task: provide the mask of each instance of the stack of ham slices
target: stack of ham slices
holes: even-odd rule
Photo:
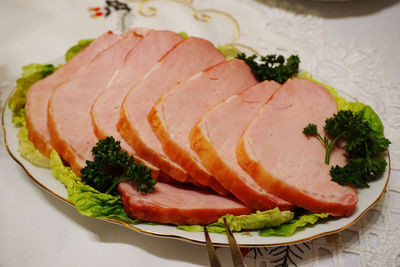
[[[332,182],[329,173],[330,166],[324,163],[324,148],[316,138],[308,138],[301,132],[308,123],[315,123],[321,130],[326,118],[337,112],[336,103],[328,91],[320,85],[298,78],[291,79],[282,85],[272,81],[258,82],[245,62],[237,59],[226,61],[224,56],[207,40],[194,37],[184,38],[173,32],[134,28],[119,35],[108,32],[102,35],[52,74],[32,85],[27,94],[26,115],[29,139],[47,157],[54,148],[79,176],[87,160],[93,160],[91,150],[98,140],[110,136],[121,142],[122,149],[152,170],[152,176],[158,181],[152,194],[139,193],[131,182],[121,182],[118,187],[127,213],[134,218],[151,221],[176,224],[209,224],[227,213],[239,215],[278,207],[282,210],[289,210],[296,206],[315,212],[326,212],[336,216],[351,215],[358,200],[355,189]],[[331,165],[345,165],[346,159],[343,148],[336,146],[331,156]]]

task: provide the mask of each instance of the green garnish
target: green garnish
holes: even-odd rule
[[[25,112],[26,96],[29,88],[36,82],[46,77],[54,72],[58,68],[51,64],[44,64],[32,63],[22,67],[23,71],[20,78],[17,79],[16,84],[16,89],[8,101],[8,106],[12,113],[12,121],[15,127],[19,128],[18,135],[17,134],[19,144],[18,151],[24,158],[33,164],[40,167],[48,168],[49,164],[48,159],[38,151],[28,137],[28,130],[26,126]]]
[[[383,173],[387,165],[386,161],[383,157],[379,157],[375,159],[363,158],[359,158],[349,159],[348,164],[343,167],[337,166],[331,168],[330,172],[332,180],[342,185],[351,185],[357,187],[369,187],[368,182],[372,181],[374,178]]]
[[[344,133],[344,132],[337,136],[330,142],[328,137],[326,135],[323,137],[318,133],[316,125],[310,123],[303,129],[303,133],[306,135],[313,135],[317,137],[321,140],[324,145],[326,150],[325,159],[325,163],[328,164],[329,164],[330,156],[331,151],[334,146],[336,142]]]
[[[313,213],[309,214],[300,215],[286,223],[279,225],[281,226],[265,228],[258,231],[259,235],[262,236],[290,236],[302,229],[308,225],[312,225],[316,223],[320,220],[323,219],[327,218],[329,215],[326,213]]]
[[[325,159],[325,163],[329,165],[330,154],[333,148],[338,141],[344,139],[347,143],[344,147],[349,157],[349,161],[347,165],[343,167],[336,166],[331,168],[330,172],[332,180],[342,185],[348,185],[360,187],[368,187],[368,182],[385,170],[387,164],[386,161],[380,154],[386,151],[390,143],[382,134],[372,129],[369,123],[364,118],[364,110],[354,113],[349,110],[342,110],[330,118],[326,119],[324,128],[326,135],[323,137],[318,133],[316,124],[310,124],[305,127],[303,131],[304,135],[312,135],[318,137],[323,143],[326,149]]]
[[[23,71],[20,78],[17,79],[16,84],[16,90],[9,99],[8,106],[13,113],[12,117],[12,121],[18,128],[25,124],[25,111],[26,95],[28,90],[35,82],[44,78],[53,73],[56,69],[58,68],[51,64],[44,64],[32,63],[22,67]]]
[[[101,192],[108,194],[117,194],[116,186],[122,181],[129,180],[137,184],[137,190],[142,192],[149,193],[153,192],[156,182],[151,175],[151,170],[142,164],[134,161],[133,157],[128,155],[126,152],[121,151],[120,142],[115,140],[113,137],[108,137],[103,140],[99,140],[97,144],[92,149],[92,153],[94,156],[94,161],[86,161],[87,166],[81,170],[82,178],[82,182],[86,183]]]
[[[189,36],[186,32],[182,31],[178,33],[179,35],[185,39],[189,37]]]
[[[262,211],[257,211],[254,213],[247,215],[240,215],[236,216],[229,214],[227,214],[221,217],[215,222],[207,225],[207,231],[215,233],[225,233],[226,230],[223,219],[226,219],[232,231],[237,232],[244,230],[255,230],[279,226],[284,223],[290,222],[294,217],[294,212],[288,211],[280,211],[278,207],[270,210]],[[203,225],[178,225],[177,228],[183,230],[191,232],[203,232]]]
[[[245,61],[250,67],[257,80],[261,81],[268,80],[274,80],[282,84],[291,77],[298,73],[300,60],[297,55],[292,55],[287,59],[285,65],[285,58],[281,55],[271,55],[261,56],[259,61],[262,63],[257,63],[256,60],[257,56],[254,55],[247,57],[245,53],[240,53],[242,54],[237,55],[237,58]]]
[[[68,50],[65,55],[65,61],[68,61],[81,51],[83,49],[93,42],[95,40],[93,39],[81,39],[83,40],[79,40],[77,44],[68,49]]]
[[[56,151],[52,150],[50,157],[50,168],[55,178],[65,185],[68,193],[67,198],[68,201],[74,204],[79,213],[84,215],[102,219],[107,218],[113,219],[133,224],[141,222],[140,220],[129,218],[125,210],[120,196],[114,196],[102,193],[87,185],[82,183],[80,178],[74,173],[70,167],[64,166],[62,159]]]
[[[232,45],[230,44],[226,44],[228,45],[218,45],[217,48],[221,53],[225,55],[226,60],[230,60],[236,58],[239,54],[243,53],[241,51]]]

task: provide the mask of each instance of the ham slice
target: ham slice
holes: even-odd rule
[[[257,81],[246,63],[242,60],[234,59],[229,61],[218,64],[204,71],[197,74],[181,84],[164,94],[158,101],[149,114],[148,118],[153,130],[156,134],[162,144],[164,152],[174,161],[184,168],[196,181],[203,185],[212,187],[216,191],[222,194],[226,191],[212,176],[210,172],[203,166],[199,157],[190,147],[189,136],[190,131],[205,112],[218,103],[232,95],[238,93],[251,86],[257,83]]]
[[[139,82],[150,68],[159,61],[162,56],[166,53],[176,44],[183,39],[180,35],[169,31],[150,31],[140,42],[128,56],[123,67],[119,70],[117,75],[113,78],[111,82],[98,96],[92,106],[91,113],[92,121],[97,138],[103,139],[109,136],[113,136],[117,140],[121,142],[121,149],[134,156],[135,159],[150,166],[151,164],[136,156],[134,150],[120,135],[116,127],[120,114],[121,105],[125,96],[130,89]],[[152,173],[153,177],[158,168],[152,165]]]
[[[72,79],[61,85],[54,90],[48,106],[48,125],[51,138],[51,143],[55,150],[69,163],[76,174],[80,176],[80,170],[86,165],[85,161],[93,158],[91,151],[92,147],[97,143],[97,139],[94,133],[90,112],[91,107],[96,97],[123,65],[127,55],[142,38],[143,30],[137,32],[133,31],[128,33],[120,40],[102,52],[83,70]]]
[[[348,216],[352,214],[358,199],[354,188],[340,185],[332,181],[329,172],[330,166],[335,165],[342,166],[347,162],[343,148],[336,147],[332,152],[329,166],[324,163],[325,149],[318,139],[313,137],[306,137],[302,132],[304,127],[310,123],[315,123],[321,132],[326,118],[330,117],[337,112],[336,103],[331,94],[322,86],[304,79],[296,78],[287,81],[273,96],[271,100],[263,106],[258,114],[251,122],[243,134],[237,146],[237,159],[242,168],[264,189],[298,206],[314,212],[326,212],[336,216],[344,215]]]
[[[63,65],[52,74],[43,79],[38,81],[31,86],[27,92],[25,109],[26,111],[26,126],[27,124],[29,138],[38,150],[48,158],[52,149],[50,135],[47,124],[47,111],[48,103],[53,91],[53,89],[67,81],[72,77],[83,69],[101,52],[122,38],[122,36],[113,34],[112,32],[107,32],[99,37],[74,57]]]
[[[238,215],[250,214],[253,211],[234,199],[218,195],[209,190],[204,190],[186,185],[173,185],[161,182],[158,182],[153,193],[149,194],[138,192],[131,181],[124,181],[118,184],[118,189],[121,195],[125,210],[130,217],[148,221],[173,224],[177,225],[182,224],[200,224],[205,225],[217,221],[218,218],[227,214]]]
[[[135,87],[130,90],[126,96],[121,108],[121,115],[117,127],[121,135],[135,150],[138,155],[158,167],[164,172],[180,182],[185,182],[190,181],[190,176],[180,166],[169,159],[165,154],[158,139],[153,132],[147,119],[147,115],[160,96],[165,92],[188,78],[198,72],[225,60],[224,56],[209,42],[203,39],[193,37],[189,37],[178,44],[163,57],[158,64],[155,65]]]
[[[238,164],[236,157],[236,146],[241,136],[243,131],[254,116],[263,105],[280,86],[277,82],[265,81],[247,89],[238,95],[234,95],[205,113],[200,120],[190,132],[190,140],[192,149],[197,153],[203,164],[219,183],[228,190],[241,201],[249,207],[259,210],[267,210],[278,206],[282,210],[293,209],[293,205],[267,192],[258,185]]]

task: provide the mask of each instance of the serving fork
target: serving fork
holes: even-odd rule
[[[223,219],[224,223],[228,240],[231,254],[233,262],[234,267],[246,267],[246,264],[245,264],[240,250],[235,239],[229,226],[225,218]],[[204,231],[206,242],[208,253],[209,259],[211,266],[212,267],[220,267],[222,266],[217,256],[213,245],[208,232],[206,226],[204,226]]]

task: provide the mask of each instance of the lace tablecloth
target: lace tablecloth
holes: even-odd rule
[[[2,106],[10,91],[22,65],[32,62],[45,62],[57,58],[79,39],[97,36],[106,30],[121,31],[129,27],[140,26],[163,28],[179,31],[196,30],[189,34],[208,37],[212,31],[212,41],[216,44],[230,43],[243,49],[262,53],[299,54],[302,61],[300,67],[335,88],[347,99],[367,103],[377,111],[385,126],[385,134],[392,142],[390,149],[391,163],[391,178],[386,192],[378,203],[353,226],[341,232],[301,244],[271,248],[249,248],[245,258],[248,266],[285,266],[293,264],[300,266],[400,266],[400,136],[398,132],[400,124],[400,87],[396,71],[400,68],[399,52],[394,50],[399,42],[400,6],[397,1],[359,1],[343,3],[323,3],[308,1],[192,0],[104,1],[100,0],[28,1],[8,1],[0,2],[1,39],[0,46],[0,89]],[[146,236],[100,221],[77,214],[74,209],[55,199],[40,189],[34,187],[25,174],[12,160],[1,145],[0,156],[1,171],[0,219],[0,266],[69,266],[73,264],[80,266],[203,266],[208,264],[204,247],[173,240],[158,239]],[[229,251],[222,247],[217,251],[228,267]],[[181,24],[185,16],[192,18],[191,26]]]

